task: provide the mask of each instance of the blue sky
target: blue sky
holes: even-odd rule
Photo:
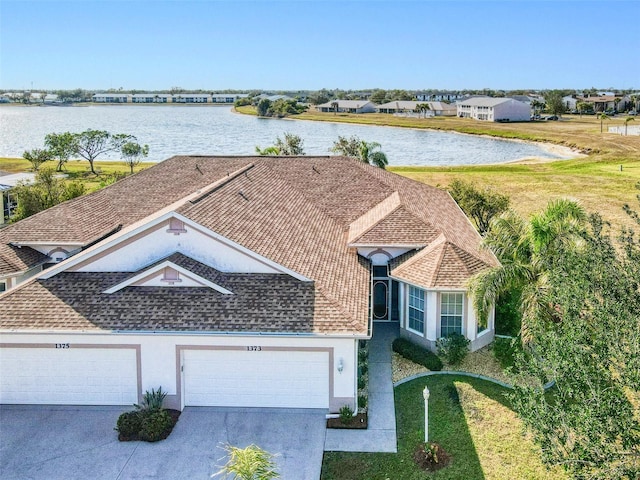
[[[187,89],[264,89],[281,90],[333,88],[351,89],[390,88],[415,89],[463,89],[640,88],[640,35],[635,30],[640,13],[640,1],[453,1],[248,1],[29,1],[0,0],[0,89],[115,88],[156,90],[177,86]]]

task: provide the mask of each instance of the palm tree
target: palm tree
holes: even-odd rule
[[[610,119],[610,117],[604,113],[600,113],[597,118],[600,119],[601,123],[601,133],[603,133],[603,121],[606,120]]]
[[[339,106],[339,103],[336,101],[335,101],[331,103],[331,106],[334,112],[334,115],[337,115],[338,110]]]
[[[423,113],[424,117],[425,119],[426,117],[426,112],[430,110],[431,110],[430,105],[427,103],[420,103],[416,105],[416,109],[419,113]]]
[[[627,131],[628,123],[632,121],[634,121],[634,117],[630,116],[629,116],[624,119],[625,126],[625,136],[627,135]]]
[[[575,202],[564,199],[550,202],[542,212],[533,216],[528,222],[511,210],[492,221],[490,230],[483,241],[484,245],[492,250],[501,264],[476,275],[470,281],[469,288],[473,298],[475,309],[479,317],[486,319],[491,307],[495,304],[501,294],[508,292],[521,292],[520,314],[522,319],[521,330],[522,340],[525,344],[531,342],[530,327],[535,321],[549,321],[558,317],[553,302],[547,295],[548,289],[547,273],[562,248],[576,248],[580,243],[580,234],[584,229],[587,218],[585,211]]]
[[[376,142],[367,142],[363,140],[360,145],[359,157],[363,162],[374,165],[380,168],[384,169],[388,164],[388,160],[386,154],[379,150],[382,146]]]

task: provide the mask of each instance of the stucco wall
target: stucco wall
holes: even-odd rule
[[[55,344],[69,344],[69,348],[73,348],[74,344],[90,345],[95,344],[140,345],[141,370],[140,387],[141,393],[161,386],[168,394],[165,405],[170,408],[182,408],[181,399],[176,395],[180,389],[177,382],[180,377],[179,346],[219,346],[244,348],[248,346],[262,346],[267,352],[269,347],[280,347],[286,349],[330,349],[333,353],[330,363],[329,378],[334,390],[330,391],[330,411],[336,412],[347,403],[354,406],[357,395],[357,340],[350,338],[286,336],[248,335],[237,336],[204,334],[199,335],[187,334],[182,335],[160,334],[136,334],[116,333],[112,334],[68,333],[17,333],[5,332],[0,335],[0,343],[31,345],[34,344],[49,345],[54,349]],[[336,368],[342,359],[343,370],[340,374]]]

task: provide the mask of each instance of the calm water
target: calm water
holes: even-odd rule
[[[399,128],[288,120],[264,119],[233,113],[230,107],[174,106],[94,106],[72,107],[33,107],[1,106],[0,111],[0,157],[21,157],[24,150],[42,147],[46,133],[67,131],[78,132],[91,128],[135,135],[141,143],[150,145],[149,161],[160,161],[177,154],[242,155],[254,154],[256,146],[264,147],[273,144],[277,136],[290,132],[302,137],[307,155],[329,155],[332,144],[340,136],[356,135],[362,139],[380,143],[391,165],[454,165],[500,163],[527,157],[563,158],[535,145],[466,135]],[[100,158],[118,158],[105,156]]]

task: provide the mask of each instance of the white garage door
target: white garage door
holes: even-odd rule
[[[0,348],[0,403],[13,404],[107,405],[130,405],[137,402],[137,382],[136,351],[132,349],[72,348]]]
[[[329,400],[329,383],[328,352],[274,351],[198,350],[185,350],[183,358],[184,372],[184,406],[282,407],[299,408],[328,408]]]

